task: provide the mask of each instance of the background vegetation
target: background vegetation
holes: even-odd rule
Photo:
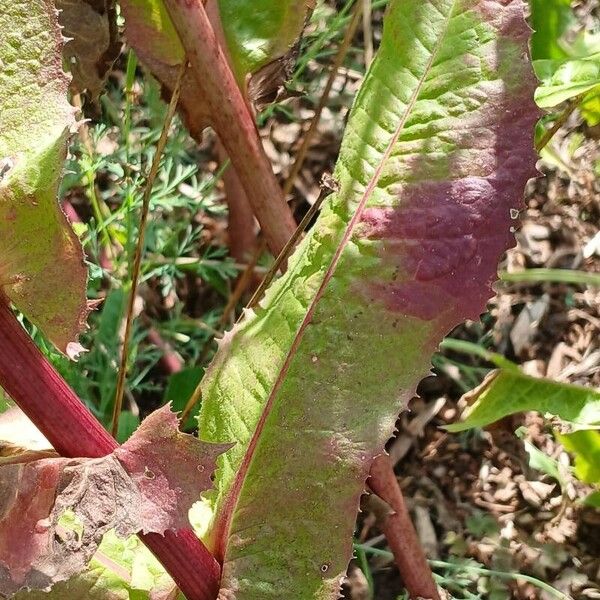
[[[389,449],[419,533],[441,584],[453,598],[600,598],[600,540],[599,484],[600,435],[593,429],[573,433],[562,421],[574,421],[557,410],[551,415],[535,412],[535,402],[559,392],[537,388],[536,377],[593,388],[600,387],[600,151],[600,52],[599,9],[596,1],[531,0],[531,23],[537,30],[531,47],[541,85],[536,100],[548,113],[539,124],[542,178],[531,182],[516,236],[518,245],[503,260],[496,296],[479,322],[469,322],[451,333],[433,360],[434,374],[422,382],[418,397],[398,422],[399,432]],[[208,131],[199,147],[175,118],[151,198],[134,331],[127,352],[126,404],[119,425],[118,439],[123,442],[147,413],[170,400],[178,411],[188,407],[186,426],[193,429],[196,406],[187,404],[216,347],[214,341],[236,318],[272,262],[258,238],[233,257],[227,230],[228,215],[223,175],[230,166],[220,160],[213,136]],[[88,349],[75,363],[56,353],[31,324],[25,323],[34,339],[96,416],[109,428],[123,343],[124,321],[145,178],[167,111],[157,83],[139,67],[131,50],[121,58],[109,80],[108,90],[95,105],[79,97],[88,120],[73,140],[61,192],[64,209],[85,246],[89,270],[88,296],[96,305],[81,343]],[[301,139],[314,115],[332,65],[359,0],[338,1],[320,1],[305,32],[286,96],[257,115],[264,145],[282,183],[289,176]],[[289,197],[299,220],[322,194],[321,172],[333,169],[348,108],[380,38],[385,0],[364,0],[367,15],[352,38],[351,48],[336,76],[316,134]],[[366,503],[356,528],[356,554],[346,591],[347,598],[402,598],[404,592],[383,537],[376,528],[373,507]],[[496,415],[458,434],[446,431],[467,406],[467,393],[477,387],[494,366],[521,378],[509,392],[496,391],[499,406],[511,401],[518,415]],[[564,387],[567,403],[583,392]],[[600,423],[600,407],[589,422]]]

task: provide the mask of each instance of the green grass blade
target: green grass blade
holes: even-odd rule
[[[500,279],[505,282],[530,283],[563,283],[589,286],[600,287],[600,273],[563,269],[534,268],[536,269],[526,269],[522,271],[510,272],[500,272]]]

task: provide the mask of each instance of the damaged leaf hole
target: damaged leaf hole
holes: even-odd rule
[[[12,158],[7,157],[0,160],[0,184],[4,180],[10,171],[14,168],[15,164]]]

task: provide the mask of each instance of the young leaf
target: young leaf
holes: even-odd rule
[[[534,31],[532,38],[531,45],[533,60],[548,59],[561,59],[568,56],[563,43],[562,37],[567,31],[574,18],[573,11],[571,7],[571,0],[531,0],[531,25]]]
[[[589,127],[594,127],[600,123],[600,85],[599,85],[587,94],[583,99],[579,107],[582,116]]]
[[[515,433],[519,438],[523,440],[524,448],[528,456],[528,463],[531,468],[539,471],[556,480],[559,484],[563,492],[567,482],[565,475],[565,467],[561,465],[558,461],[540,450],[534,445],[526,439],[524,439],[527,431],[526,427],[520,427]]]
[[[0,15],[0,27],[3,32],[0,42],[0,228],[0,290],[26,314],[62,352],[72,354],[77,350],[76,339],[85,325],[87,310],[85,295],[87,275],[81,245],[55,200],[70,131],[75,125],[74,110],[67,101],[68,80],[62,70],[62,52],[63,40],[52,0],[17,0],[4,3]]]
[[[589,506],[600,509],[600,491],[594,491],[589,494],[583,501],[584,505]]]
[[[567,434],[558,434],[557,438],[568,451],[574,454],[575,458],[575,474],[582,482],[593,484],[600,484],[600,432],[596,430],[582,430]]]
[[[498,370],[491,373],[478,388],[468,393],[470,404],[463,415],[461,421],[447,426],[446,429],[452,432],[462,431],[475,427],[483,427],[512,414],[528,411],[534,411],[555,416],[578,427],[600,427],[600,392],[596,390],[529,376],[519,372]]]
[[[23,588],[45,590],[83,570],[96,551],[103,535],[112,528],[122,538],[138,532],[163,534],[168,530],[179,530],[189,525],[188,511],[201,492],[211,487],[211,478],[216,459],[228,446],[203,443],[192,436],[179,433],[177,417],[166,406],[148,417],[129,441],[106,457],[95,459],[36,458],[30,453],[8,456],[0,460],[0,594],[12,594]]]
[[[582,115],[591,127],[600,121],[598,106],[600,95],[600,35],[583,31],[569,44],[561,43],[562,55],[557,57],[534,60],[534,68],[541,83],[536,91],[535,98],[538,105],[543,108],[551,108],[563,102],[580,97],[579,102]]]
[[[570,99],[595,90],[597,94],[600,89],[600,52],[582,58],[559,61],[544,60],[535,62],[536,72],[542,83],[536,91],[535,98],[538,105],[543,108],[550,108]]]
[[[118,34],[116,7],[116,0],[57,0],[56,4],[59,11],[59,21],[63,28],[63,34],[68,40],[64,48],[64,54],[73,78],[72,87],[79,92],[86,92],[94,103],[102,91],[106,78],[119,54],[121,47]]]
[[[429,368],[430,356],[446,332],[465,318],[477,318],[489,299],[499,256],[510,243],[511,210],[520,205],[525,182],[536,173],[532,139],[537,112],[533,101],[534,81],[527,54],[528,33],[521,0],[392,0],[387,13],[381,46],[352,108],[335,175],[340,188],[328,201],[319,220],[291,259],[287,273],[272,286],[259,308],[248,312],[240,326],[225,336],[205,378],[199,426],[203,440],[238,443],[220,459],[214,503],[216,514],[208,542],[223,562],[222,596],[239,600],[291,597],[311,599],[336,599],[352,550],[352,535],[358,504],[373,458],[382,452],[398,415]]]
[[[188,367],[179,372],[172,374],[169,378],[163,399],[165,403],[170,402],[175,412],[179,412],[184,411],[187,404],[202,378],[205,370],[201,367]],[[199,407],[196,407],[187,419],[182,425],[183,430],[192,430],[196,425],[196,417]]]

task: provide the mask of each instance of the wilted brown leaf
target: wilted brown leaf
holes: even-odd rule
[[[84,569],[96,551],[105,533],[113,529],[121,538],[139,532],[164,534],[165,530],[176,530],[188,525],[187,514],[190,507],[210,485],[216,458],[229,446],[203,443],[196,438],[178,431],[178,419],[166,406],[149,416],[128,442],[106,457],[95,459],[38,458],[30,453],[16,454],[0,459],[0,595],[10,596],[21,589],[49,589],[54,583],[65,580]]]
[[[68,40],[64,48],[63,53],[73,77],[72,86],[77,92],[86,92],[92,102],[96,101],[104,86],[106,78],[119,54],[121,47],[116,20],[116,0],[56,0],[56,6],[60,10],[59,21],[63,28],[63,34]]]

